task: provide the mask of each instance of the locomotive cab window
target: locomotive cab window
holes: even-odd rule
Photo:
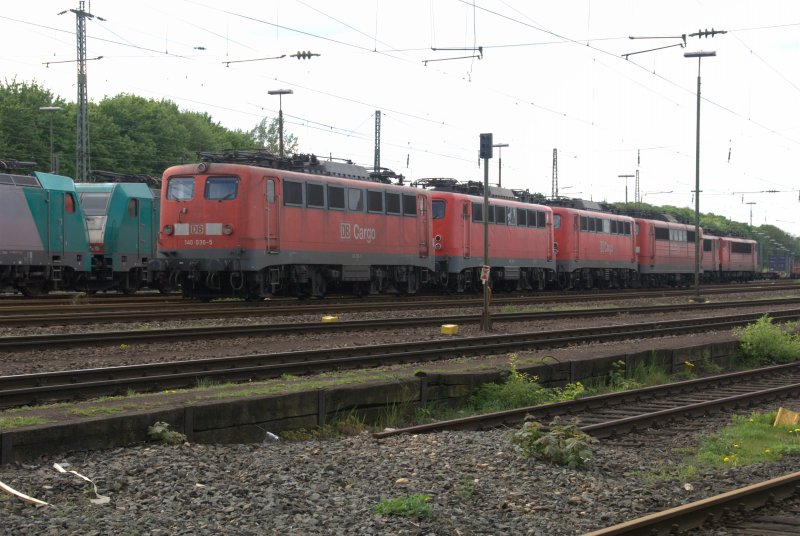
[[[520,209],[517,211],[518,225],[521,226],[527,226],[528,224],[528,215],[529,211],[525,209]]]
[[[554,229],[559,229],[561,226],[561,215],[559,214],[555,214],[553,220],[553,225]]]
[[[325,208],[325,190],[324,185],[312,183],[306,183],[307,206],[311,208]]]
[[[517,209],[513,207],[508,207],[507,210],[507,218],[506,220],[508,225],[511,226],[516,225],[517,213]]]
[[[403,214],[406,216],[416,216],[417,212],[416,205],[416,195],[403,194]]]
[[[387,214],[397,215],[401,215],[400,194],[396,193],[386,192],[385,198],[386,204],[386,210]]]
[[[284,205],[291,206],[303,206],[303,183],[286,180],[284,180],[283,183]]]
[[[496,217],[495,219],[496,223],[500,225],[506,225],[506,215],[507,207],[501,206],[495,206],[495,213]]]
[[[670,240],[670,230],[667,228],[658,227],[654,227],[655,240]]]
[[[710,239],[703,239],[703,251],[708,251],[708,252],[712,251],[712,240]]]
[[[371,213],[384,213],[384,193],[381,191],[367,190],[367,211]]]
[[[85,216],[101,216],[106,215],[108,201],[110,197],[110,193],[90,192],[80,192],[79,197]]]
[[[624,222],[624,234],[626,235],[630,235],[631,233],[631,223],[629,222]],[[638,235],[638,226],[637,224],[636,231]]]
[[[345,201],[344,188],[336,186],[328,185],[328,205],[329,209],[334,210],[345,210]]]
[[[445,201],[441,200],[432,200],[432,219],[444,219],[446,212],[446,205]]]
[[[536,227],[541,228],[545,228],[546,226],[546,212],[541,211],[537,211],[536,214],[537,216]]]
[[[65,211],[67,213],[75,213],[75,199],[72,195],[74,194],[67,192],[64,197]]]
[[[234,177],[210,177],[206,179],[205,188],[205,199],[221,201],[226,200],[232,200],[236,198],[238,190],[238,178]]]
[[[483,203],[472,203],[472,221],[476,223],[483,223]]]
[[[360,189],[351,188],[347,188],[347,210],[355,212],[364,212],[364,191]]]
[[[128,200],[127,211],[129,217],[134,218],[138,216],[139,211],[138,206],[140,200],[133,198]]]
[[[177,177],[169,179],[167,189],[167,200],[184,201],[188,201],[193,199],[195,183],[195,179],[192,177]]]

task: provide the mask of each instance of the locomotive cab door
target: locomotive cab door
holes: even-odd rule
[[[577,260],[580,259],[579,239],[580,237],[580,217],[577,213],[573,217],[573,260]]]
[[[469,258],[471,255],[470,249],[471,245],[471,218],[469,213],[470,201],[463,201],[462,204],[461,217],[462,233],[464,258]]]
[[[268,254],[273,253],[278,253],[280,249],[279,234],[279,211],[280,205],[278,201],[279,197],[277,190],[278,179],[274,177],[265,177],[265,205],[264,233],[265,243],[265,249]]]
[[[418,216],[417,221],[419,244],[419,254],[420,258],[427,258],[429,254],[430,234],[430,228],[429,215],[426,204],[426,197],[423,195],[417,195],[417,202]]]
[[[50,199],[48,205],[48,242],[47,247],[49,255],[63,257],[67,233],[67,227],[65,224],[65,213],[68,208],[65,203],[70,203],[74,211],[74,199],[64,192],[58,191],[50,191],[49,194]]]

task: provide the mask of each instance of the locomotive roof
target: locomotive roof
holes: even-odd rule
[[[484,186],[483,182],[477,181],[459,181],[453,178],[443,178],[423,178],[413,182],[412,186],[435,191],[451,192],[477,196],[484,196]],[[510,189],[492,185],[488,185],[488,193],[490,198],[497,199],[504,199],[533,204],[543,204],[545,199],[541,194],[532,193],[527,190]]]
[[[404,177],[384,168],[377,170],[369,171],[364,167],[346,159],[334,159],[322,160],[313,154],[298,154],[282,157],[263,151],[240,151],[232,150],[218,153],[212,152],[197,152],[202,162],[240,164],[312,174],[386,183],[391,183],[391,179],[395,179],[402,185]]]

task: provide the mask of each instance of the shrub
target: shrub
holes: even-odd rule
[[[164,422],[157,422],[148,428],[148,435],[153,439],[169,444],[178,444],[186,441],[186,436],[176,431],[171,430],[169,424]]]
[[[516,446],[524,457],[530,457],[574,468],[583,466],[591,458],[591,445],[598,443],[596,439],[580,431],[576,423],[563,424],[558,421],[553,422],[548,431],[543,431],[541,423],[534,421],[526,421],[521,428],[512,435],[511,443]]]
[[[740,343],[740,358],[743,365],[750,366],[763,366],[767,365],[793,362],[800,358],[800,336],[792,332],[796,329],[795,324],[787,324],[783,327],[773,324],[771,319],[768,315],[764,315],[755,323],[735,331]]]

